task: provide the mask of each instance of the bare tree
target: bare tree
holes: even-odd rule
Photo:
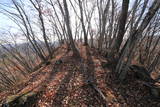
[[[114,42],[112,49],[113,53],[111,51],[112,55],[114,53],[118,53],[123,40],[124,35],[125,31],[125,27],[127,18],[128,14],[127,16],[128,12],[129,4],[129,0],[123,0],[122,7],[121,15],[120,16],[118,26],[119,24],[118,29],[118,31],[117,36]]]
[[[152,3],[152,4],[147,13],[143,21],[137,30],[134,31],[130,36],[128,40],[127,45],[126,45],[124,50],[120,57],[120,58],[116,67],[116,72],[120,73],[120,79],[122,80],[126,77],[127,69],[126,71],[127,67],[126,65],[125,70],[121,71],[122,69],[122,67],[124,63],[124,58],[128,55],[129,55],[128,58],[127,65],[130,64],[131,58],[132,55],[134,51],[133,51],[137,42],[138,42],[139,38],[141,38],[142,34],[142,33],[147,26],[158,10],[160,6],[160,1],[156,0]]]
[[[36,0],[37,6],[36,5],[32,0],[30,0],[30,1],[38,12],[40,21],[41,23],[43,35],[43,38],[45,42],[46,47],[49,53],[50,57],[52,57],[52,54],[51,49],[48,42],[47,38],[46,31],[44,23],[44,21],[42,13],[42,8],[40,2]]]
[[[73,56],[75,56],[80,57],[79,53],[74,43],[71,29],[70,24],[69,13],[67,4],[66,0],[63,0],[64,10],[64,18],[67,29],[67,33],[69,38],[71,47],[73,51]]]
[[[88,45],[88,41],[87,34],[84,22],[84,16],[83,18],[84,13],[83,15],[83,10],[82,1],[80,0],[78,0],[79,4],[80,12],[81,20],[80,18],[81,22],[84,35],[84,45]]]
[[[98,10],[102,12],[98,13],[100,14],[101,21],[100,19],[101,22],[100,23],[100,36],[98,42],[98,47],[101,52],[102,48],[105,32],[106,34],[106,30],[107,18],[109,10],[109,8],[110,0],[108,0],[104,10],[105,11],[101,11],[101,10],[102,9]]]

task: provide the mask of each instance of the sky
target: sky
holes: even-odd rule
[[[5,26],[9,26],[13,25],[13,22],[7,17],[1,13],[1,8],[0,10],[0,31],[1,31],[5,30],[3,28],[7,27]],[[1,4],[11,5],[11,3],[12,5],[11,0],[0,0],[0,8],[1,6]]]
[[[0,11],[0,40],[6,40],[10,42],[11,41],[13,41],[11,37],[10,37],[5,33],[3,32],[9,31],[13,33],[16,33],[17,31],[14,27],[16,26],[14,22],[9,19],[9,18],[1,13],[1,8]],[[2,5],[1,4],[5,5],[4,4],[11,6],[12,4],[11,0],[0,0],[0,9]],[[13,38],[19,43],[21,43],[25,40],[23,38]],[[8,9],[10,8],[6,8],[4,9]]]
[[[13,25],[14,23],[5,16],[0,13],[0,31],[3,30],[1,28],[5,28],[5,26]],[[12,4],[11,0],[0,0],[0,4],[3,4],[12,5]],[[130,0],[130,8],[131,6],[133,3],[131,3],[135,0]],[[118,0],[121,1],[123,0]],[[121,3],[121,2],[120,1],[120,3]]]
[[[17,31],[18,30],[13,29],[12,27],[16,26],[13,21],[12,21],[6,16],[2,14],[1,13],[1,8],[0,10],[0,34],[6,30],[11,30],[12,33],[13,31],[13,33]],[[11,0],[0,0],[0,8],[2,3],[3,4],[12,5],[12,4]],[[135,0],[130,0],[130,7],[132,7],[133,1]],[[121,5],[122,1],[123,0],[118,0],[119,2],[118,1],[119,5]],[[0,35],[0,39],[2,38],[6,38],[4,36],[6,35]]]

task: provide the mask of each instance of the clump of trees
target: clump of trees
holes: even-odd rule
[[[17,32],[20,36],[24,37],[27,42],[26,46],[24,51],[18,50],[16,41],[12,41],[14,44],[14,46],[10,45],[8,49],[2,42],[1,46],[6,52],[8,56],[12,56],[6,58],[2,61],[4,66],[5,66],[2,71],[7,71],[9,72],[13,70],[13,65],[24,77],[27,73],[35,71],[35,66],[41,63],[47,63],[54,55],[55,46],[54,44],[56,40],[61,44],[67,44],[69,48],[73,51],[73,57],[80,57],[79,51],[75,43],[78,42],[82,43],[91,47],[94,47],[98,49],[100,53],[103,53],[105,57],[112,60],[116,59],[116,69],[114,70],[119,76],[119,78],[122,82],[126,77],[128,70],[128,66],[131,65],[133,60],[142,65],[147,69],[149,73],[156,71],[160,62],[160,49],[159,47],[160,43],[159,28],[160,0],[121,0],[122,3],[117,3],[120,1],[114,0],[48,0],[30,0],[26,1],[18,0],[11,0],[12,5],[0,4],[1,9],[0,13],[6,16],[15,23],[16,28]],[[5,73],[0,73],[0,76],[4,78],[8,84],[14,83],[13,81],[15,77],[13,77],[10,81],[10,77],[6,77]],[[6,30],[7,34],[11,37],[15,38],[16,35],[11,32]],[[5,64],[7,60],[11,64]],[[3,86],[7,86],[4,83]]]

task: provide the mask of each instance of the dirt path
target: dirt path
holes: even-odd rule
[[[99,94],[94,90],[94,88],[87,83],[88,79],[94,82],[99,84],[99,80],[95,77],[95,74],[100,68],[95,68],[95,64],[98,67],[100,62],[98,59],[94,59],[94,63],[92,57],[92,56],[89,52],[88,48],[84,46],[82,46],[81,48],[80,46],[80,51],[82,58],[81,60],[77,60],[72,58],[69,54],[62,58],[63,63],[61,66],[57,67],[54,67],[60,72],[57,72],[53,79],[46,79],[50,82],[48,82],[44,92],[43,93],[39,98],[37,105],[38,105],[41,107],[70,107],[72,106],[81,107],[96,106],[94,105],[100,106],[98,105],[104,106],[104,104],[103,100]]]
[[[52,61],[51,65],[47,66],[39,71],[36,72],[31,74],[29,79],[18,87],[17,88],[14,93],[10,93],[10,95],[15,94],[21,94],[30,91],[36,92],[40,92],[39,96],[38,94],[37,102],[35,102],[35,105],[39,107],[69,107],[74,106],[78,107],[99,106],[99,105],[104,107],[104,102],[102,98],[90,84],[88,84],[88,81],[90,81],[97,85],[99,87],[106,87],[101,84],[106,82],[100,80],[102,80],[100,75],[96,75],[101,73],[104,77],[103,73],[106,72],[100,67],[101,65],[101,61],[97,58],[94,57],[90,52],[89,48],[85,46],[80,46],[79,49],[80,47],[81,60],[77,60],[76,58],[73,58],[71,52],[67,53],[63,52],[63,54],[58,54]],[[62,60],[62,64],[57,65],[56,66],[55,61],[59,60],[60,59]]]
[[[156,102],[155,104],[151,101],[146,101],[141,97],[148,94],[145,87],[138,84],[134,81],[129,81],[128,85],[124,85],[118,84],[115,81],[116,78],[114,74],[107,69],[103,69],[101,65],[102,61],[106,60],[93,50],[85,46],[80,45],[79,47],[81,59],[77,59],[72,57],[72,52],[65,53],[65,48],[64,51],[57,52],[57,56],[51,61],[52,63],[39,71],[37,71],[29,76],[28,80],[11,92],[7,94],[5,93],[3,94],[10,95],[24,93],[28,91],[40,92],[35,103],[34,107],[106,107],[106,102],[109,107],[135,107],[139,105],[139,107],[143,107],[143,106],[148,104],[149,106],[154,105],[155,106],[160,103]],[[93,84],[99,89],[106,98],[105,101],[102,97],[93,86]],[[62,64],[55,64],[55,62],[60,59],[62,60]]]

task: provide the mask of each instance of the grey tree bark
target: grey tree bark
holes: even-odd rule
[[[71,47],[73,52],[73,56],[80,57],[80,55],[74,43],[74,42],[71,29],[70,22],[69,13],[67,4],[66,0],[63,0],[64,10],[65,11],[64,14],[65,23],[67,28],[67,31],[70,42]]]
[[[116,67],[115,73],[116,72],[120,74],[119,78],[121,79],[119,80],[124,80],[126,76],[127,72],[127,71],[125,68],[122,72],[122,68],[125,62],[124,63],[124,59],[128,54],[128,59],[130,59],[130,57],[131,57],[133,53],[132,52],[134,51],[132,51],[134,48],[138,40],[142,37],[142,33],[149,23],[160,7],[160,1],[158,0],[154,0],[154,1],[149,9],[149,10],[146,15],[144,19],[138,29],[136,30],[131,34],[129,39],[128,40],[127,45],[126,45],[124,50],[120,57],[120,58]],[[130,63],[129,61],[128,63]]]

